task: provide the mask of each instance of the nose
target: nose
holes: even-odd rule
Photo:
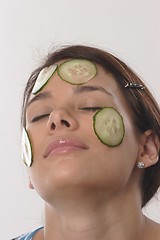
[[[78,127],[78,123],[74,116],[71,115],[67,110],[63,109],[55,109],[50,115],[49,119],[47,123],[47,129],[49,134],[51,134],[57,130],[67,130],[71,131],[77,129]]]

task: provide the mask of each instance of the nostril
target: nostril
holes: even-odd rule
[[[56,126],[53,122],[51,125],[51,129],[53,130],[57,127]]]
[[[70,123],[69,122],[65,120],[61,120],[61,125],[65,125],[66,127],[70,127]]]

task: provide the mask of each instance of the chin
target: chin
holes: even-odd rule
[[[62,176],[64,177],[58,177],[50,179],[48,178],[44,185],[44,182],[43,184],[40,188],[36,189],[40,197],[46,202],[52,205],[61,201],[66,201],[70,199],[75,199],[75,197],[85,195],[83,194],[87,194],[87,196],[92,188],[92,187],[90,183],[86,181],[78,179],[78,178],[71,176],[66,177]]]

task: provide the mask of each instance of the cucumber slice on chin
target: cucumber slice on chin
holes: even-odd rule
[[[31,142],[29,138],[29,136],[27,131],[24,127],[22,130],[22,138],[21,149],[22,157],[23,161],[27,167],[30,167],[32,165],[33,159],[32,151]]]
[[[49,80],[52,77],[58,66],[55,64],[53,65],[52,65],[48,67],[43,68],[40,72],[37,78],[33,88],[32,91],[33,94],[35,94],[42,90],[42,89]]]
[[[112,107],[106,107],[95,113],[95,114],[93,117],[93,126],[95,133],[101,142],[106,145],[110,147],[115,147],[119,145],[120,145],[123,140],[125,132],[125,129],[123,119],[119,112],[114,108]]]
[[[93,78],[97,73],[97,69],[95,64],[88,60],[84,59],[71,59],[60,64],[58,68],[58,74],[62,80],[63,80],[71,84],[78,85],[85,83]]]

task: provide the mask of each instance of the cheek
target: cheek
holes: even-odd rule
[[[92,163],[90,169],[90,175],[96,184],[100,187],[107,189],[112,192],[118,191],[124,187],[130,179],[134,166],[135,157],[131,157],[130,154],[126,155],[126,146],[122,145],[113,149],[102,145],[102,143],[98,143],[94,148],[92,152]]]
[[[109,147],[103,144],[98,138],[94,132],[93,128],[89,128],[89,130],[87,133],[88,139],[90,139],[90,143],[92,147],[92,155],[93,159],[96,159],[95,164],[93,168],[93,170],[98,169],[96,170],[101,169],[99,173],[99,177],[103,176],[105,180],[108,179],[118,181],[117,183],[119,184],[123,182],[124,183],[128,180],[135,166],[138,156],[138,144],[133,128],[130,123],[126,121],[125,128],[125,134],[124,138],[122,142],[119,146],[115,147]],[[93,160],[92,163],[94,162]]]
[[[33,164],[35,163],[35,159],[37,162],[37,159],[41,157],[43,154],[44,148],[43,150],[44,142],[45,134],[46,134],[44,130],[44,126],[35,127],[29,126],[27,129],[31,143],[32,148],[33,160]]]

